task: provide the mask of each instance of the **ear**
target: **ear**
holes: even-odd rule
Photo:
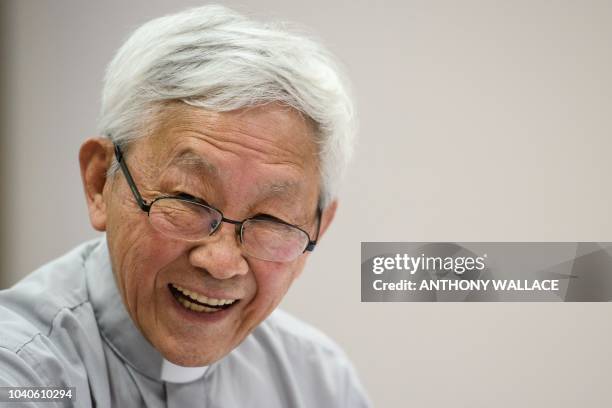
[[[327,230],[333,220],[334,219],[338,204],[338,200],[333,200],[327,207],[323,209],[321,217],[321,222],[319,235],[318,240],[322,237]]]
[[[93,227],[99,231],[105,231],[107,210],[103,192],[108,185],[107,172],[112,162],[113,154],[112,142],[106,138],[99,137],[87,139],[82,145],[79,152],[79,158],[81,175],[89,213],[90,221]]]

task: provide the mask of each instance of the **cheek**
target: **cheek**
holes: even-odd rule
[[[278,305],[301,270],[302,264],[295,262],[290,265],[260,261],[251,265],[255,278],[257,286],[257,290],[255,302],[269,312],[272,311],[266,309],[272,309]]]
[[[112,261],[121,293],[128,308],[133,314],[139,306],[150,305],[155,299],[155,292],[160,272],[167,265],[179,257],[182,252],[183,248],[167,240],[162,239],[147,229],[148,225],[142,223],[126,223],[122,226],[109,230],[107,237],[112,254],[116,254]]]

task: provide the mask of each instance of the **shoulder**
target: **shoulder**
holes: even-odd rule
[[[44,378],[44,383],[48,384],[50,379],[58,377],[63,353],[62,344],[68,347],[70,335],[68,324],[81,320],[83,312],[89,313],[89,305],[84,273],[84,263],[88,255],[98,244],[97,240],[79,246],[65,255],[41,267],[9,289],[0,291],[0,382],[8,382],[18,384],[29,384],[38,383],[35,378]]]
[[[47,335],[51,330],[55,319],[63,312],[69,312],[88,302],[88,296],[85,282],[84,263],[88,256],[100,241],[96,240],[81,245],[57,259],[41,267],[10,288],[0,291],[0,327],[7,329],[0,338],[0,346],[15,350],[23,346],[22,342],[28,342],[33,337],[40,334]]]
[[[294,393],[301,395],[304,401],[311,401],[304,406],[369,407],[368,398],[348,357],[338,344],[318,329],[281,310],[277,309],[255,330],[243,345],[242,352],[248,355],[249,360],[253,358],[265,360],[264,366],[273,367],[273,373],[281,377],[285,388],[291,388]]]
[[[273,337],[276,341],[281,343],[294,354],[298,349],[300,353],[306,352],[327,354],[329,356],[336,356],[339,358],[346,358],[345,354],[341,348],[329,337],[320,330],[282,310],[277,309],[265,320],[255,332],[255,336],[264,337]]]

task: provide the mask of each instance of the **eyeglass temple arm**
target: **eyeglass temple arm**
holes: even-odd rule
[[[131,175],[123,158],[123,155],[119,145],[114,143],[114,149],[115,155],[124,175],[133,194],[136,200],[139,207],[144,211],[148,213],[150,209],[150,205],[142,198]]]
[[[304,252],[308,251],[311,252],[315,249],[318,239],[320,233],[321,219],[322,215],[322,211],[320,206],[318,206],[317,209],[317,233],[315,239],[310,241],[304,251]]]

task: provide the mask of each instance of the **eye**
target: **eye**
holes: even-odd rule
[[[253,219],[266,220],[274,221],[287,224],[292,225],[292,224],[284,220],[272,215],[264,213],[259,213],[252,217]]]
[[[194,201],[203,204],[208,205],[208,203],[204,200],[188,193],[182,192],[175,192],[173,195],[177,197],[192,201]]]
[[[196,197],[190,194],[183,192],[175,192],[174,195],[178,197],[187,199],[192,200],[196,200]]]

